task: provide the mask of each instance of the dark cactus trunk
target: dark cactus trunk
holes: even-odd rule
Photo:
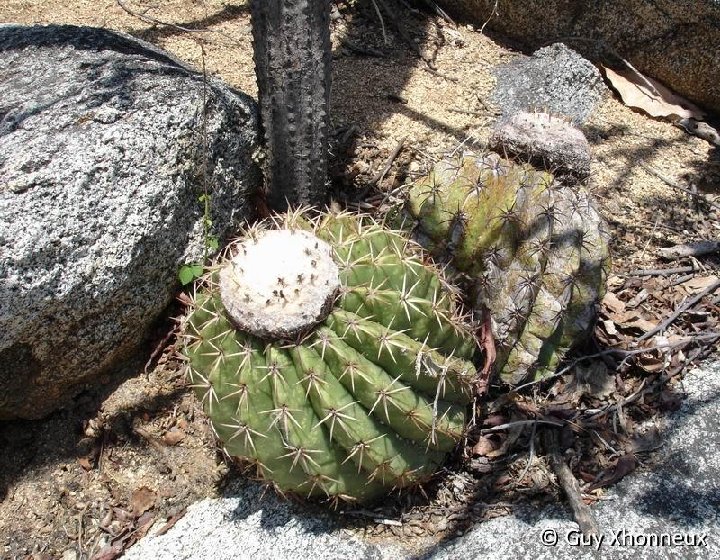
[[[267,159],[268,202],[273,209],[280,210],[303,204],[322,205],[326,202],[327,188],[328,144],[331,46],[329,32],[329,0],[252,0],[251,5],[254,50],[262,124],[266,141]]]

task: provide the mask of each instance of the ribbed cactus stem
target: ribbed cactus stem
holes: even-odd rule
[[[450,263],[470,280],[476,309],[490,316],[497,353],[495,365],[502,381],[515,385],[529,377],[539,378],[550,374],[567,350],[589,332],[595,319],[595,307],[603,293],[608,260],[607,234],[604,223],[590,202],[589,195],[578,185],[571,185],[548,172],[504,159],[496,154],[473,154],[469,153],[438,162],[430,174],[416,183],[409,191],[409,211],[417,220],[418,236],[438,259]],[[547,128],[564,130],[568,125],[552,117],[516,118],[513,125],[530,127],[529,138],[540,146],[540,133]],[[567,135],[566,141],[583,153],[582,142],[575,142],[581,132]],[[562,135],[556,134],[553,147],[563,146]]]
[[[438,270],[424,261],[422,250],[405,235],[349,214],[330,215],[312,222],[296,214],[277,219],[279,229],[256,229],[234,247],[235,255],[206,276],[187,320],[185,335],[190,380],[226,453],[254,466],[257,477],[272,482],[279,490],[338,499],[365,501],[395,488],[414,486],[430,478],[463,436],[476,372],[471,360],[476,345],[472,327],[460,312],[458,301]]]

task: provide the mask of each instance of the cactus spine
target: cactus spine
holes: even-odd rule
[[[463,435],[475,370],[470,360],[476,347],[474,338],[440,272],[425,264],[419,247],[402,235],[348,214],[328,215],[312,223],[298,214],[285,216],[273,229],[252,231],[236,248],[236,254],[207,275],[186,321],[186,348],[189,377],[227,454],[254,465],[258,476],[273,483],[280,491],[360,501],[371,499],[391,489],[417,485],[433,474]],[[263,255],[263,271],[257,257]]]
[[[516,384],[530,378],[538,379],[551,374],[566,351],[589,331],[595,319],[595,305],[603,293],[608,262],[607,236],[603,222],[591,204],[586,191],[557,180],[550,172],[536,170],[528,164],[516,164],[492,153],[484,155],[462,155],[438,163],[429,175],[416,183],[409,192],[409,211],[417,219],[419,240],[435,255],[446,260],[471,279],[476,307],[490,314],[498,352],[495,367],[504,382]]]

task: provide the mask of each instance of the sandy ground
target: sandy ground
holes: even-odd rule
[[[213,450],[212,438],[197,404],[184,386],[181,369],[169,350],[146,374],[142,368],[151,351],[173,325],[170,319],[158,326],[157,335],[132,366],[107,381],[102,390],[80,395],[74,408],[61,411],[42,422],[11,422],[0,426],[0,500],[0,556],[12,558],[92,558],[110,541],[132,542],[156,521],[181,515],[184,507],[198,498],[220,494],[230,468]],[[471,26],[452,27],[439,18],[415,13],[405,24],[415,44],[411,50],[385,19],[385,35],[369,0],[338,2],[333,14],[333,73],[332,118],[338,139],[354,126],[353,142],[339,147],[333,170],[338,187],[350,190],[365,188],[401,139],[406,138],[403,150],[379,188],[388,191],[422,174],[444,153],[463,143],[482,147],[497,116],[489,98],[495,83],[491,68],[519,56],[511,42],[482,34]],[[613,232],[613,253],[616,272],[660,265],[655,249],[680,243],[720,237],[720,214],[668,185],[668,181],[712,195],[720,194],[720,159],[717,148],[665,122],[653,120],[622,105],[610,92],[585,127],[593,149],[592,191]],[[0,4],[0,22],[92,25],[123,31],[150,41],[255,97],[256,93],[248,9],[242,0],[202,0],[126,1],[124,6],[140,15],[195,31],[147,22],[126,12],[113,0],[6,0]],[[428,518],[435,527],[448,523],[444,512],[453,492],[437,493],[438,507]],[[359,56],[356,46],[382,51],[383,57]],[[417,53],[433,59],[437,71],[430,70]],[[539,475],[535,491],[543,492],[548,482]],[[658,171],[667,182],[646,171],[640,163]],[[455,473],[454,486],[466,484],[462,474]],[[711,259],[705,266],[718,267]],[[451,524],[440,533],[454,530]],[[421,526],[415,533],[427,534]]]

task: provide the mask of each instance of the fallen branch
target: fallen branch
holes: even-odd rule
[[[387,36],[383,17],[379,7],[375,0],[372,0],[372,3],[379,20],[383,37],[384,44],[387,46],[389,43]]]
[[[532,427],[530,438],[530,444],[529,455],[527,463],[524,470],[520,475],[517,480],[517,484],[520,484],[524,479],[528,472],[533,461],[535,457],[535,440],[537,428],[537,422]]]
[[[586,410],[580,415],[584,421],[591,421],[613,410],[620,408],[637,400],[643,395],[654,390],[669,380],[671,376],[663,377],[660,382],[653,383],[649,389],[645,387],[646,380],[643,379],[638,389],[632,394],[614,403],[607,405],[599,410]],[[590,416],[583,417],[588,414]]]
[[[651,352],[655,350],[666,350],[675,348],[689,344],[696,341],[707,340],[713,341],[720,338],[720,332],[703,332],[703,333],[687,337],[670,343],[657,345],[649,347],[627,350],[620,348],[609,348],[596,353],[584,355],[574,359],[567,365],[553,374],[536,380],[525,383],[516,387],[506,394],[509,396],[518,394],[522,389],[546,382],[566,374],[582,361],[609,356],[617,355],[625,360],[635,355]]]
[[[702,349],[697,349],[698,351],[693,353],[681,364],[659,376],[652,384],[646,387],[645,380],[642,381],[638,389],[632,394],[614,403],[607,405],[600,409],[590,410],[586,410],[581,413],[572,420],[573,422],[582,421],[592,421],[601,416],[634,402],[644,395],[654,392],[661,388],[671,379],[680,373],[685,366],[700,356]],[[707,333],[713,338],[709,339],[713,341],[720,339],[720,333]]]
[[[702,241],[678,245],[668,248],[662,248],[658,249],[658,253],[663,257],[668,259],[690,257],[697,257],[720,252],[720,241],[708,240],[704,240]]]
[[[442,18],[447,22],[453,26],[456,26],[456,22],[441,8],[432,0],[422,0],[427,6],[433,10],[436,14]]]
[[[490,433],[498,431],[503,431],[511,428],[523,426],[533,426],[537,424],[545,424],[556,427],[563,427],[565,423],[541,419],[533,419],[531,420],[521,420],[498,425],[490,428],[481,429],[480,434]]]
[[[670,282],[669,286],[674,286],[685,283],[686,282],[693,279],[695,276],[694,272],[691,274],[685,275],[678,278]]]
[[[642,168],[671,187],[681,191],[699,200],[708,204],[716,209],[720,210],[720,205],[710,201],[704,196],[680,185],[675,181],[665,176],[657,170],[640,160],[639,164]]]
[[[371,184],[378,185],[382,181],[389,170],[402,149],[407,139],[406,136],[401,139],[393,150],[388,158],[385,163],[383,167],[373,179]]]
[[[675,274],[693,272],[697,270],[694,266],[681,267],[664,269],[645,269],[637,270],[622,274],[620,276],[642,277],[645,276],[667,276]]]
[[[707,295],[713,292],[720,287],[720,279],[695,296],[686,300],[678,309],[659,325],[636,339],[639,342],[648,339],[669,326],[673,322],[683,313],[698,302]]]
[[[688,133],[703,139],[717,146],[720,146],[720,133],[706,122],[700,121],[690,118],[683,118],[672,124],[674,124]]]
[[[438,71],[434,68],[429,66],[423,67],[423,70],[440,78],[445,79],[454,83],[458,83],[459,79],[453,76],[442,73]]]
[[[345,151],[349,147],[351,138],[359,132],[359,130],[357,126],[353,124],[344,132],[342,138],[340,139],[338,153]]]
[[[550,465],[557,478],[558,482],[565,494],[572,510],[574,518],[584,535],[595,535],[599,534],[599,528],[590,508],[582,499],[580,487],[578,482],[565,462],[559,452],[558,433],[554,430],[547,430],[544,434],[544,440]]]
[[[380,11],[377,7],[376,1],[383,9],[395,26],[395,27],[403,41],[429,66],[433,67],[433,60],[424,55],[419,46],[415,43],[403,24],[400,17],[398,17],[394,10],[389,6],[386,0],[372,0],[376,8],[379,17],[382,17]],[[383,34],[385,37],[384,24],[383,26]]]
[[[142,13],[135,11],[127,6],[124,0],[115,0],[116,4],[125,12],[129,15],[151,25],[158,25],[173,28],[182,32],[199,34],[206,33],[212,33],[220,35],[228,39],[234,43],[239,44],[238,40],[225,32],[209,29],[199,29],[186,27],[173,23],[168,22],[146,15],[150,8],[148,8]]]

